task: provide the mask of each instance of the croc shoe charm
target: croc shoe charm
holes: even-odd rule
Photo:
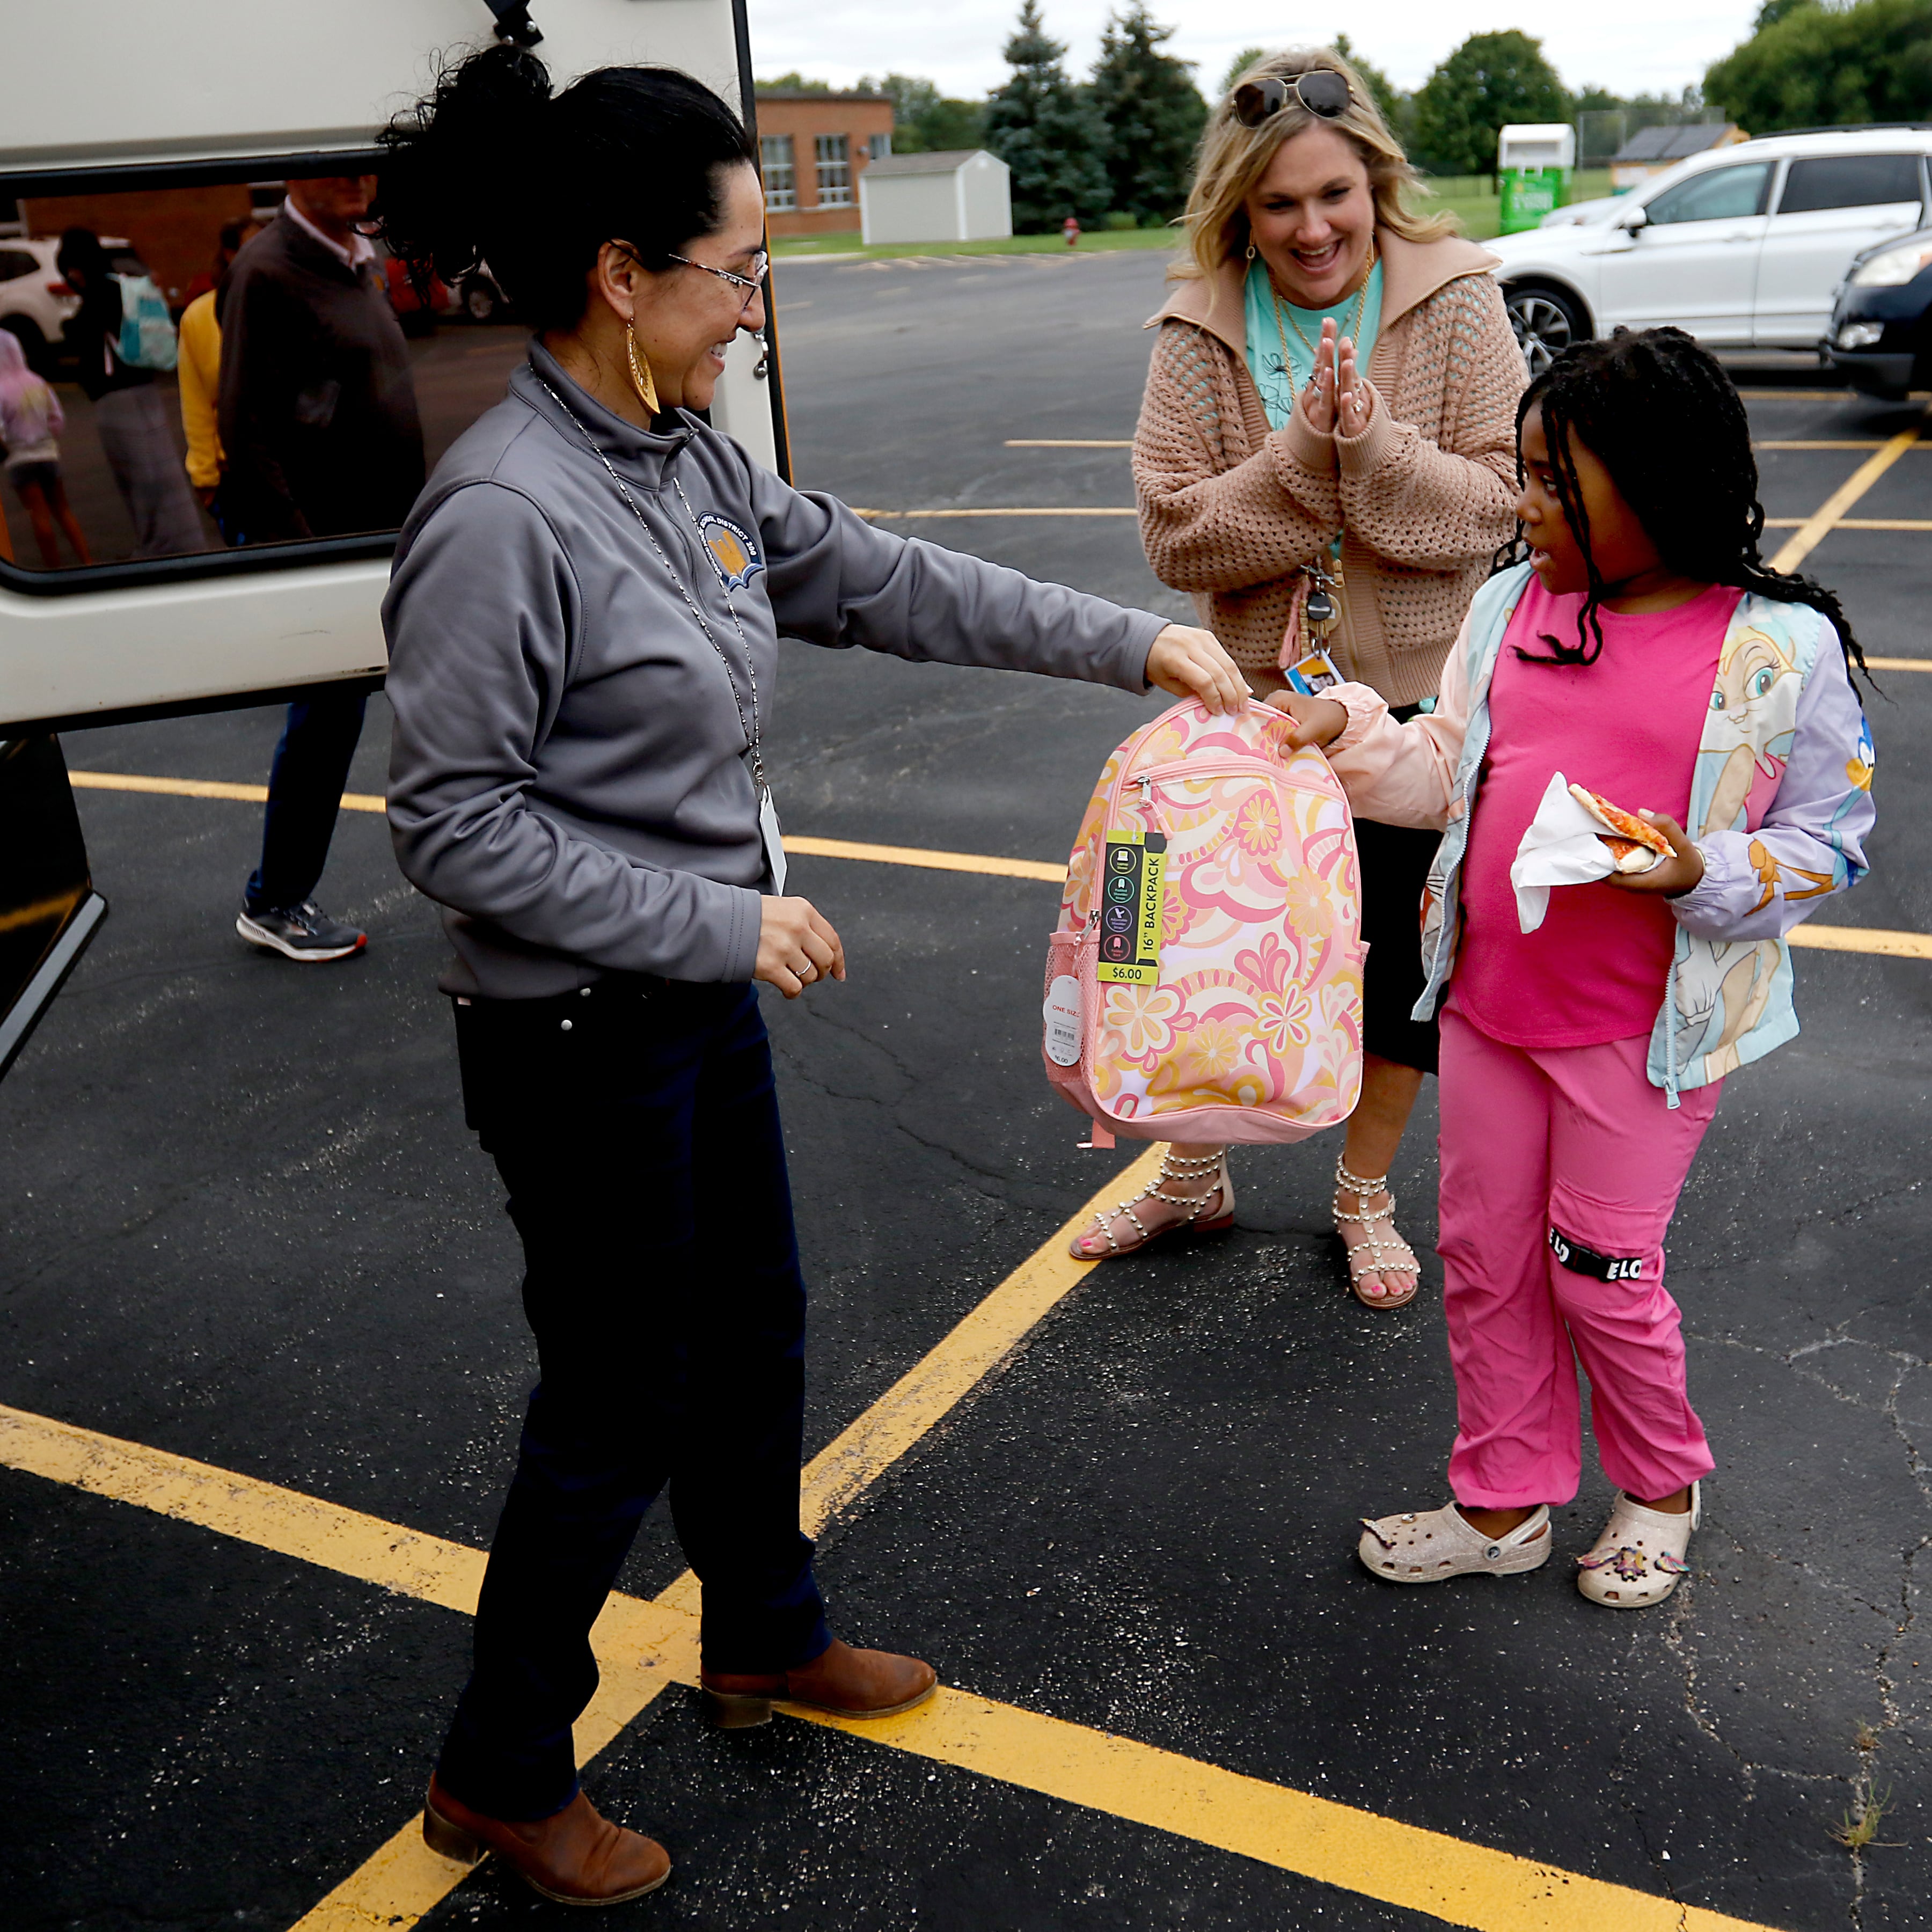
[[[1686,1553],[1690,1535],[1698,1526],[1701,1510],[1701,1484],[1693,1484],[1690,1510],[1678,1515],[1648,1509],[1619,1491],[1605,1528],[1591,1552],[1578,1558],[1577,1587],[1585,1597],[1608,1608],[1645,1608],[1669,1598],[1688,1569]]]

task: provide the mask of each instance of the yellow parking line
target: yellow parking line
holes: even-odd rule
[[[1769,1932],[1767,1928],[1477,1844],[1046,1715],[949,1688],[917,1712],[864,1725],[786,1706],[789,1716],[1207,1845],[1475,1932]],[[0,1463],[208,1528],[362,1580],[472,1615],[485,1559],[482,1552],[230,1471],[17,1410],[0,1407]],[[1114,1180],[806,1468],[802,1480],[801,1522],[814,1534],[916,1444],[1007,1354],[1090,1268],[1066,1253],[1066,1242],[1094,1212],[1152,1174],[1161,1150],[1154,1148]],[[699,1664],[694,1580],[688,1572],[651,1603],[614,1594],[593,1631],[601,1686],[576,1729],[580,1763],[592,1758],[671,1684],[694,1684]],[[295,1932],[405,1932],[440,1904],[468,1874],[424,1844],[417,1814],[299,1921]]]
[[[1793,928],[1786,936],[1789,944],[1797,946],[1906,958],[1932,959],[1932,935],[1906,931],[1815,926],[1808,922]]]
[[[1784,572],[1794,571],[1803,560],[1845,516],[1849,509],[1870,490],[1890,466],[1919,440],[1919,432],[1916,426],[1892,437],[1827,499],[1820,509],[1802,523],[1772,561],[1772,568]]]
[[[1131,440],[1030,439],[1009,439],[1004,446],[1010,448],[1130,448],[1132,446]]]
[[[1932,531],[1932,519],[1886,519],[1840,518],[1830,525],[1832,530],[1920,532]],[[1766,518],[1766,529],[1802,529],[1808,526],[1813,519],[1792,518]]]
[[[1066,868],[1056,863],[940,850],[909,848],[787,835],[784,841],[787,853],[1064,884]],[[1932,936],[1870,929],[1839,928],[1807,924],[1790,934],[1792,944],[1833,950],[1932,958]],[[74,784],[84,788],[260,801],[266,797],[264,787],[79,771],[69,773]],[[1932,660],[1871,657],[1867,662],[1874,670],[1932,670]],[[381,813],[386,803],[380,796],[349,794],[343,796],[344,808]]]
[[[787,853],[1012,877],[1064,884],[1066,872],[1064,864],[918,848],[866,844],[808,837],[787,836],[784,841]]]
[[[484,1552],[254,1478],[0,1406],[0,1463],[163,1514],[391,1590],[473,1615],[485,1560]],[[808,1464],[801,1475],[801,1522],[814,1534],[918,1442],[1002,1360],[1096,1264],[1075,1260],[1066,1246],[1097,1213],[1153,1179],[1163,1150],[1157,1144],[1146,1149]],[[671,1682],[696,1682],[698,1580],[687,1570],[652,1602],[614,1594],[592,1633],[602,1676],[598,1694],[575,1728],[580,1763],[603,1749]],[[368,1932],[373,1924],[401,1932],[435,1906],[465,1875],[465,1869],[431,1852],[422,1842],[418,1814],[300,1922],[301,1932]]]
[[[1868,667],[1876,670],[1910,671],[1932,671],[1932,658],[1882,657],[1868,655],[1864,661]]]
[[[1466,1841],[1032,1712],[949,1690],[917,1712],[866,1726],[800,1712],[817,1724],[1254,1859],[1343,1890],[1480,1932],[1766,1932],[1748,1922]]]

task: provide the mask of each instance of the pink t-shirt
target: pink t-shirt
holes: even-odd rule
[[[1534,934],[1521,932],[1508,869],[1555,771],[1630,811],[1652,808],[1683,822],[1688,813],[1695,760],[1724,637],[1742,592],[1718,585],[1668,612],[1637,616],[1600,611],[1604,648],[1588,668],[1521,662],[1515,646],[1546,654],[1541,634],[1574,643],[1581,594],[1552,596],[1533,579],[1516,608],[1498,655],[1490,689],[1491,736],[1476,797],[1460,887],[1464,927],[1452,983],[1459,1010],[1486,1034],[1506,1043],[1538,1048],[1594,1045],[1650,1033],[1661,1004],[1675,940],[1675,921],[1666,901],[1595,883],[1552,888],[1546,920]]]

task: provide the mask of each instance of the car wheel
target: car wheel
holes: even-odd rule
[[[492,321],[500,304],[500,298],[496,288],[490,283],[478,278],[466,284],[463,298],[464,310],[472,321],[480,324]]]
[[[1521,286],[1505,291],[1505,307],[1531,377],[1534,380],[1547,369],[1556,356],[1573,344],[1588,339],[1588,328],[1580,303],[1563,292],[1542,286]]]
[[[54,358],[42,331],[29,316],[14,315],[0,321],[0,326],[14,334],[19,341],[30,370],[45,378],[52,374]]]

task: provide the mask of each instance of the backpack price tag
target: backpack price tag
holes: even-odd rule
[[[1100,890],[1100,912],[1097,977],[1102,982],[1154,985],[1158,982],[1167,841],[1164,834],[1134,827],[1107,832]]]

